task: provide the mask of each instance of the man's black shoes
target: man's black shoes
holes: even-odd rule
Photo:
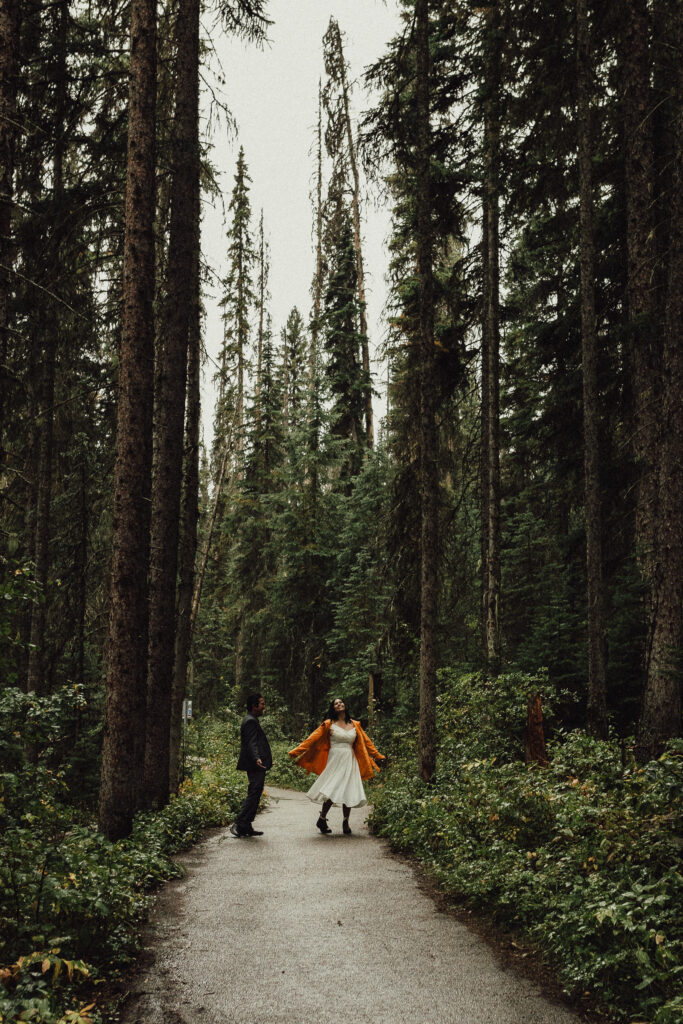
[[[229,829],[233,836],[237,838],[243,838],[254,837],[263,835],[263,831],[254,830],[251,826],[246,830],[240,828],[237,823],[233,823]]]

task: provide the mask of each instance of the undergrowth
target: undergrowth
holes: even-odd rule
[[[549,744],[549,768],[530,767],[523,763],[523,728],[528,695],[540,690],[552,719],[553,695],[542,679],[513,674],[485,683],[480,676],[443,672],[438,713],[438,734],[441,738],[437,772],[429,786],[415,772],[415,736],[412,730],[392,736],[390,766],[374,785],[372,825],[396,847],[418,858],[434,874],[443,891],[480,909],[527,938],[553,966],[569,995],[589,994],[617,1017],[650,1024],[680,1024],[683,1020],[683,880],[680,868],[683,845],[683,741],[672,741],[661,758],[639,768],[622,743],[594,741],[581,732],[556,733]]]
[[[209,749],[208,756],[187,754],[189,776],[169,805],[159,812],[137,815],[131,836],[113,844],[97,832],[93,807],[82,805],[68,766],[56,760],[62,709],[81,699],[76,691],[42,698],[7,689],[0,696],[0,964],[0,1024],[29,1021],[35,1024],[92,1024],[102,1019],[95,1003],[83,1001],[100,979],[117,975],[134,957],[153,888],[181,872],[171,855],[195,843],[207,826],[225,825],[232,820],[245,794],[245,776],[235,768],[234,743]]]

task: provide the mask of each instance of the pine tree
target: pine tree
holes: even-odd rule
[[[420,418],[421,577],[420,678],[420,706],[418,748],[420,774],[428,782],[436,765],[436,678],[437,656],[436,649],[438,570],[438,436],[435,418],[435,388],[432,196],[430,157],[431,139],[430,107],[431,103],[430,32],[428,0],[416,0],[415,15],[416,76],[415,85],[416,108],[415,177],[416,231],[420,355],[419,360]]]
[[[657,460],[660,438],[657,419],[660,397],[661,355],[655,323],[655,290],[653,285],[655,261],[654,206],[652,200],[654,185],[654,155],[653,146],[650,37],[648,5],[646,0],[626,0],[621,12],[620,45],[622,103],[624,118],[624,168],[626,185],[627,261],[626,298],[630,336],[629,359],[634,407],[634,424],[633,441],[637,475],[636,521],[636,545],[643,578],[649,589],[653,572],[652,565],[658,467]]]
[[[331,416],[331,428],[336,437],[348,439],[350,443],[348,458],[340,469],[340,476],[344,479],[351,477],[358,471],[365,440],[363,420],[365,380],[361,360],[361,343],[355,255],[350,214],[342,199],[339,195],[334,200],[329,215],[327,230],[328,243],[326,252],[327,278],[323,299],[322,326],[322,344],[326,354],[325,372],[332,403]]]
[[[151,517],[149,658],[148,663],[144,801],[147,807],[159,808],[167,803],[169,792],[171,720],[176,617],[176,588],[180,517],[187,362],[192,310],[198,316],[198,295],[193,293],[193,282],[198,279],[199,246],[197,242],[199,231],[199,0],[184,0],[178,9],[176,21],[176,92],[172,139],[172,172],[170,206],[170,229],[162,333],[157,354],[155,393],[155,441]],[[198,455],[195,437],[197,425],[191,425],[194,458]],[[185,528],[193,529],[191,508]],[[188,486],[196,487],[192,478]]]
[[[282,331],[282,345],[284,378],[282,382],[283,394],[283,411],[294,430],[302,424],[302,416],[305,409],[309,384],[307,371],[310,347],[304,326],[303,318],[297,308],[293,307],[288,316],[286,324]]]
[[[319,346],[319,340],[324,272],[323,253],[323,221],[324,217],[322,195],[323,186],[322,159],[322,88],[319,82],[318,95],[318,114],[316,138],[316,185],[314,203],[315,225],[314,229],[315,247],[315,269],[311,289],[313,304],[310,327],[311,344],[309,358],[309,380],[312,387]]]
[[[16,111],[20,16],[20,6],[17,0],[1,0],[0,5],[0,460],[0,464],[5,464],[3,447],[8,346],[10,275],[8,269],[12,262],[12,211],[14,187],[14,167],[17,129]]]
[[[391,271],[393,287],[389,435],[392,453],[398,462],[393,482],[392,514],[387,533],[391,559],[396,568],[394,603],[398,610],[394,640],[410,650],[412,635],[420,635],[421,727],[420,770],[425,778],[433,773],[436,753],[435,719],[439,505],[439,465],[443,462],[444,443],[454,444],[452,433],[442,439],[435,419],[441,412],[445,423],[452,414],[451,402],[462,382],[464,328],[473,315],[464,302],[464,265],[463,167],[452,159],[454,152],[469,152],[475,147],[450,116],[463,82],[454,44],[457,18],[450,9],[419,7],[405,3],[405,20],[413,45],[407,46],[404,39],[394,40],[387,55],[370,71],[370,80],[382,88],[383,100],[366,121],[365,149],[392,159],[396,170],[388,177],[394,200],[394,228]],[[416,534],[425,538],[419,549],[409,542]]]
[[[500,91],[503,21],[500,5],[496,3],[487,9],[484,16],[484,80],[482,84],[484,116],[483,147],[482,269],[483,273],[482,296],[483,311],[481,369],[482,415],[481,489],[482,493],[481,526],[482,530],[483,624],[485,661],[490,670],[496,672],[500,665],[501,646],[500,625],[500,436],[499,411],[499,351],[500,347],[499,246],[500,137]]]
[[[360,179],[350,111],[350,84],[348,80],[348,65],[344,55],[342,35],[337,21],[332,17],[323,40],[323,49],[328,80],[323,95],[328,116],[326,142],[328,154],[332,159],[336,169],[346,171],[347,165],[351,175],[351,206],[357,282],[362,365],[366,381],[364,396],[365,412],[365,434],[368,446],[372,447],[374,440],[374,430],[368,332],[366,309],[365,276],[361,238]]]
[[[666,740],[680,734],[681,712],[681,633],[683,590],[683,402],[683,365],[681,337],[683,277],[683,70],[679,61],[670,80],[673,142],[673,175],[670,188],[668,255],[668,275],[666,285],[662,385],[662,446],[659,465],[658,500],[652,606],[654,610],[649,661],[638,734],[638,754],[643,759],[660,755]],[[680,10],[674,10],[670,20],[670,39],[674,53],[679,55],[683,46],[683,19]]]
[[[220,303],[223,312],[224,336],[219,358],[219,370],[217,374],[218,396],[214,421],[214,452],[222,445],[234,417],[234,446],[237,462],[241,462],[244,446],[245,404],[247,376],[250,364],[249,350],[252,328],[252,316],[256,300],[254,289],[253,273],[257,258],[251,235],[251,210],[249,196],[250,181],[242,146],[239,153],[230,206],[231,221],[228,233],[228,272],[223,283],[224,295]]]
[[[605,648],[605,627],[602,561],[602,514],[600,490],[600,413],[598,385],[598,351],[594,285],[595,276],[593,206],[591,163],[593,150],[591,136],[591,96],[592,92],[591,43],[586,0],[576,0],[577,94],[580,212],[581,310],[584,444],[587,574],[588,662],[588,728],[593,735],[607,739],[607,723]]]
[[[142,762],[144,729],[148,607],[147,602],[147,578],[149,559],[149,498],[150,494],[154,350],[153,324],[154,256],[156,21],[156,0],[134,0],[131,11],[130,88],[123,297],[123,322],[120,354],[117,429],[117,453],[114,484],[114,522],[106,712],[100,796],[100,830],[113,840],[129,834],[132,825]]]

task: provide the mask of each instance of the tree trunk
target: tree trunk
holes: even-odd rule
[[[195,241],[197,229],[195,222],[198,156],[199,0],[181,0],[177,15],[177,67],[172,149],[171,214],[166,295],[159,363],[156,371],[154,468],[153,473],[150,566],[150,612],[144,798],[147,807],[158,808],[167,804],[169,792],[171,712],[175,644],[176,598],[188,340],[193,294],[194,262],[197,258]]]
[[[482,324],[481,347],[481,404],[480,427],[481,434],[479,466],[480,470],[480,567],[481,603],[480,609],[481,649],[484,663],[488,665],[488,638],[487,627],[488,619],[489,569],[488,562],[490,517],[489,512],[490,494],[489,471],[489,425],[490,385],[489,378],[490,362],[489,347],[490,341],[487,320],[487,284],[489,277],[488,195],[485,188],[482,200],[482,237],[481,241],[482,261]]]
[[[588,650],[588,697],[587,708],[588,730],[592,735],[606,740],[608,732],[606,697],[605,626],[602,563],[602,519],[600,473],[600,405],[598,385],[598,344],[595,309],[595,267],[591,160],[592,156],[590,99],[592,92],[591,50],[587,6],[587,0],[576,0],[577,110],[580,211],[580,269],[584,446],[587,583]]]
[[[660,754],[667,739],[681,734],[681,631],[683,587],[683,351],[681,328],[683,321],[683,66],[679,61],[673,87],[674,120],[671,127],[674,141],[672,187],[669,209],[669,259],[665,315],[663,373],[663,420],[656,537],[656,553],[652,604],[654,615],[648,671],[638,732],[637,751],[639,759],[644,760]],[[683,43],[680,8],[673,16],[671,39],[673,51],[680,54]]]
[[[433,289],[430,150],[431,127],[430,120],[430,38],[428,0],[417,0],[415,10],[416,91],[416,201],[417,267],[419,292],[420,406],[421,590],[420,657],[420,697],[418,754],[420,775],[429,782],[436,765],[436,653],[438,574],[438,438],[435,415],[436,372],[433,333]]]
[[[237,329],[237,386],[236,409],[236,442],[235,446],[237,459],[237,470],[238,478],[242,477],[244,462],[244,393],[245,371],[245,349],[247,341],[241,320]],[[243,286],[243,267],[240,266],[237,282],[238,298],[238,307],[241,313],[244,307]]]
[[[6,371],[8,357],[9,297],[11,289],[11,268],[13,260],[12,223],[14,164],[17,123],[16,111],[20,9],[18,0],[0,0],[0,468],[4,462],[3,442],[5,413],[5,397],[7,392]]]
[[[89,508],[88,497],[88,476],[86,459],[82,457],[81,461],[79,485],[80,513],[78,540],[74,559],[76,582],[76,683],[82,688],[85,683],[85,653],[88,565]]]
[[[32,607],[27,689],[40,694],[47,692],[46,669],[46,634],[49,587],[54,418],[55,381],[58,339],[61,315],[59,309],[51,316],[39,318],[43,330],[44,346],[41,370],[41,390],[39,416],[39,448],[34,550],[35,580],[42,596]],[[49,228],[49,256],[46,262],[48,274],[58,274],[61,266],[62,205],[64,186],[63,182],[67,84],[66,77],[68,10],[68,0],[61,0],[52,10],[57,57],[54,73],[55,91],[53,181],[53,218]]]
[[[192,266],[192,301],[189,334],[184,485],[181,513],[181,537],[179,551],[179,572],[176,637],[170,738],[170,757],[169,780],[171,793],[177,792],[179,781],[179,767],[182,724],[181,720],[183,700],[185,696],[191,637],[192,598],[194,589],[198,514],[200,427],[201,331],[200,260],[200,209],[199,164],[197,162],[194,192],[195,247]]]
[[[658,411],[660,396],[661,355],[655,322],[655,233],[653,193],[655,182],[652,129],[652,101],[650,81],[649,25],[647,0],[625,0],[621,60],[622,97],[625,125],[625,158],[627,237],[627,301],[630,336],[630,363],[634,408],[634,452],[637,476],[636,517],[635,525],[637,552],[642,577],[649,589],[653,578],[653,554],[659,446]]]
[[[122,332],[119,359],[116,456],[114,470],[114,512],[106,700],[99,811],[100,830],[112,840],[130,834],[144,757],[145,690],[148,634],[148,584],[153,392],[154,384],[154,282],[156,31],[156,0],[133,0],[131,11],[130,74],[124,249]]]
[[[486,489],[482,504],[483,537],[484,623],[485,657],[488,669],[495,674],[500,667],[500,640],[499,613],[501,582],[500,547],[500,438],[499,415],[499,183],[500,117],[499,107],[501,39],[500,13],[496,5],[486,11],[487,80],[485,84],[487,91],[484,116],[484,206],[483,229],[485,233],[484,246],[484,312],[482,358],[482,381],[483,485]]]
[[[544,734],[541,699],[540,694],[537,693],[529,699],[527,711],[527,722],[525,730],[525,764],[537,764],[542,767],[548,767],[548,760]]]
[[[34,553],[35,567],[35,580],[41,596],[32,605],[31,615],[27,689],[40,695],[46,693],[46,635],[50,558],[50,523],[52,484],[52,466],[54,423],[54,402],[56,359],[56,323],[46,323],[45,328],[45,346],[42,363],[38,430],[37,491],[35,511]]]

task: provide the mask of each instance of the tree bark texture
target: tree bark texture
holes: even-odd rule
[[[535,764],[545,768],[549,764],[544,734],[541,698],[537,692],[528,702],[527,717],[527,722],[525,730],[525,764]]]
[[[501,52],[500,39],[500,12],[496,5],[487,10],[487,74],[484,119],[484,160],[483,273],[484,312],[482,338],[482,487],[486,492],[482,497],[484,602],[484,652],[488,669],[495,673],[499,670],[501,647],[499,622],[501,585],[500,535],[500,465],[499,356],[500,342],[499,255],[500,69]]]
[[[76,582],[76,683],[82,688],[85,683],[85,654],[87,599],[89,534],[90,514],[87,464],[84,458],[80,466],[79,481],[79,526],[78,539],[74,559]]]
[[[418,754],[420,775],[428,782],[434,772],[436,761],[436,661],[438,578],[438,436],[435,417],[436,371],[433,332],[433,286],[430,153],[430,41],[428,0],[417,0],[415,10],[416,94],[416,208],[417,266],[419,295],[420,393],[420,421],[421,578],[420,673],[420,696]]]
[[[634,453],[637,477],[636,518],[635,522],[637,552],[643,580],[650,586],[653,578],[653,554],[659,444],[658,408],[660,397],[661,352],[655,322],[655,262],[656,258],[653,190],[655,185],[650,74],[649,22],[647,0],[624,0],[621,51],[625,137],[625,163],[627,230],[627,305],[630,336],[629,352],[634,406]]]
[[[592,81],[590,35],[587,0],[576,0],[577,115],[580,205],[580,272],[585,502],[586,532],[588,648],[588,691],[587,712],[589,733],[606,740],[608,732],[606,694],[605,640],[605,625],[602,556],[602,518],[600,472],[600,403],[598,385],[598,342],[595,308],[595,274],[592,175],[591,108]]]
[[[480,471],[480,556],[481,604],[480,608],[481,648],[483,659],[487,662],[487,616],[489,581],[488,562],[489,503],[490,499],[488,445],[489,376],[490,359],[489,354],[489,336],[486,320],[486,283],[489,277],[488,264],[488,199],[485,190],[482,201],[482,231],[481,246],[482,268],[482,325],[481,348],[481,406],[480,427],[481,435],[479,465]]]
[[[54,424],[54,404],[56,361],[56,324],[45,324],[46,340],[41,369],[41,382],[38,427],[38,447],[34,542],[35,580],[40,592],[40,597],[32,606],[31,615],[27,686],[28,691],[41,695],[47,692],[46,667],[46,630],[49,593],[50,545],[50,522],[52,487],[52,467]]]
[[[112,564],[104,740],[103,744],[99,818],[100,830],[112,840],[127,835],[131,831],[144,755],[146,676],[148,630],[148,585],[153,393],[154,383],[154,282],[156,34],[156,0],[133,0],[131,9],[130,66],[123,283],[122,335],[120,344],[112,549]]]
[[[176,93],[172,145],[171,221],[170,226],[166,297],[155,389],[155,445],[152,490],[150,568],[150,608],[144,796],[147,807],[159,808],[168,802],[171,716],[176,618],[176,586],[182,477],[188,341],[193,295],[194,262],[198,258],[195,241],[197,232],[195,195],[198,185],[199,0],[182,0],[178,8]]]
[[[662,386],[663,425],[661,450],[652,606],[653,618],[648,669],[637,742],[637,753],[641,760],[659,756],[667,739],[681,734],[681,639],[683,604],[683,340],[680,333],[683,320],[683,63],[679,58],[675,77],[672,85],[674,118],[672,126],[674,139],[672,186],[669,214],[668,276],[666,298]],[[674,17],[670,42],[680,59],[683,49],[682,14],[680,7]]]
[[[11,284],[11,267],[13,259],[12,229],[13,187],[17,125],[16,110],[20,13],[18,0],[0,0],[0,467],[4,462],[3,444],[5,409],[5,397],[7,389],[6,374],[8,351],[9,298]]]
[[[61,312],[57,310],[53,315],[38,317],[42,327],[43,347],[41,366],[41,385],[38,428],[39,447],[34,549],[35,579],[42,596],[32,607],[28,669],[27,690],[42,694],[47,693],[47,614],[50,596],[49,585],[55,391],[55,381]],[[48,227],[46,270],[48,274],[57,275],[61,264],[62,228],[61,224],[64,181],[65,120],[67,91],[67,46],[68,0],[60,0],[52,9],[52,27],[55,37],[57,58],[53,72],[55,89],[53,183],[52,192],[54,217]]]
[[[181,511],[181,535],[179,549],[179,569],[176,636],[171,715],[169,780],[171,793],[177,792],[179,781],[182,706],[185,693],[191,643],[191,619],[197,545],[199,478],[201,346],[200,271],[200,209],[199,164],[197,162],[194,195],[195,247],[192,264],[192,298],[189,334],[185,440],[184,483]]]

